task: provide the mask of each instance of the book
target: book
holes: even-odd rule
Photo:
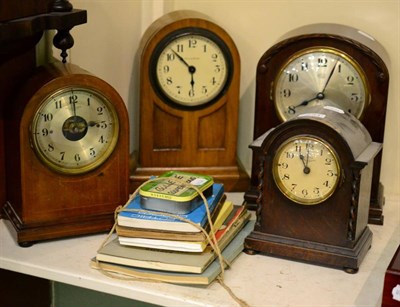
[[[100,261],[117,264],[156,270],[167,271],[195,273],[202,273],[215,258],[217,254],[212,250],[207,250],[201,253],[188,253],[173,251],[167,251],[128,246],[124,246],[119,243],[118,238],[115,238],[99,249],[96,255],[96,259]],[[223,237],[219,243],[220,250],[223,250],[244,226],[250,218],[250,212],[240,218],[240,222],[234,223],[230,229]]]
[[[158,239],[154,239],[135,237],[127,237],[119,235],[118,239],[120,244],[129,246],[133,246],[166,250],[171,250],[189,252],[201,252],[205,249],[208,244],[208,242],[206,238],[200,241],[184,241],[180,240]],[[220,228],[229,215],[233,210],[233,203],[230,201],[225,201],[222,206],[215,220],[214,227],[215,232]]]
[[[173,272],[140,268],[124,265],[99,261],[98,262],[95,258],[91,260],[91,267],[95,269],[101,269],[106,271],[136,278],[142,278],[150,280],[166,282],[168,283],[196,285],[209,285],[221,272],[221,267],[218,259],[213,259],[212,263],[204,270],[199,274],[180,272]],[[254,220],[250,220],[241,230],[222,252],[222,256],[229,262],[232,263],[241,253],[244,247],[244,240],[254,228]]]
[[[194,186],[202,193],[205,198],[209,197],[212,193],[213,178],[210,176],[177,171],[169,171],[159,176],[153,180],[143,185],[139,190],[141,204],[142,208],[153,210],[157,210],[174,214],[186,214],[198,207],[203,203],[203,198],[200,196],[198,191],[190,186]]]
[[[118,213],[117,220],[118,225],[131,227],[164,230],[168,230],[188,232],[200,232],[200,229],[193,225],[185,221],[166,215],[162,212],[143,209],[140,204],[140,195],[138,195],[125,207],[126,209],[141,210],[142,211],[122,211]],[[187,214],[180,214],[176,216],[189,220],[200,227],[204,227],[208,221],[208,218],[205,204],[203,204]],[[213,183],[213,192],[211,196],[207,198],[209,209],[212,213],[221,198],[224,194],[224,185],[219,183]]]
[[[206,235],[202,232],[190,232],[174,231],[154,229],[141,228],[131,227],[116,225],[116,231],[119,236],[130,237],[134,237],[156,239],[165,239],[187,241],[202,241],[206,239]],[[211,219],[215,226],[216,218],[219,217],[219,212],[222,205],[226,200],[226,195],[224,194],[221,198],[219,202],[216,207],[211,214]],[[205,226],[206,233],[209,233],[209,222]]]

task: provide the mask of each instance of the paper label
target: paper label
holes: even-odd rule
[[[399,301],[400,303],[400,285],[398,284],[393,288],[392,292],[392,296],[393,300]]]

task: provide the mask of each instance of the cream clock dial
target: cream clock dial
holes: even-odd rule
[[[172,40],[161,46],[159,52],[156,52],[155,69],[156,73],[155,79],[160,92],[169,100],[182,106],[191,107],[204,105],[216,99],[223,91],[228,81],[229,69],[229,64],[222,46],[217,42],[217,38],[200,34],[190,33],[181,35],[174,36]]]
[[[283,66],[275,81],[274,96],[274,101],[277,112],[282,121],[286,121],[299,113],[305,106],[326,105],[333,105],[342,109],[352,114],[358,118],[362,117],[363,112],[370,101],[369,87],[366,80],[365,74],[359,64],[350,57],[341,51],[331,48],[316,48],[312,48],[303,50],[293,55]]]
[[[68,87],[54,93],[44,100],[36,112],[31,124],[31,133],[32,145],[39,158],[49,167],[58,172],[68,174],[80,174],[92,170],[102,164],[112,153],[117,143],[119,130],[118,116],[113,106],[102,94],[86,88],[78,87]]]
[[[297,203],[304,205],[313,205],[318,204],[330,197],[335,190],[338,184],[340,176],[340,166],[338,158],[334,151],[329,144],[317,138],[306,136],[296,136],[283,143],[279,148],[274,158],[273,167],[273,177],[278,187],[285,196]]]

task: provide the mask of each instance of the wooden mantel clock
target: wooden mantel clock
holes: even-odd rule
[[[327,106],[309,107],[305,113],[300,114],[270,130],[254,142],[252,146],[259,156],[259,181],[258,185],[259,195],[257,204],[255,230],[245,239],[245,248],[248,253],[261,252],[268,255],[286,257],[292,259],[344,269],[349,272],[356,272],[372,243],[372,233],[368,227],[369,202],[374,158],[381,150],[381,143],[373,143],[367,130],[354,116],[335,107]]]
[[[236,154],[239,99],[240,71],[240,60],[237,48],[228,33],[204,15],[193,11],[176,11],[165,15],[154,22],[143,36],[140,51],[140,134],[138,163],[131,176],[131,190],[135,189],[152,175],[158,175],[168,170],[174,169],[211,175],[215,181],[224,183],[226,191],[245,191],[248,187],[249,178],[238,164]]]
[[[256,85],[256,104],[254,130],[254,140],[270,129],[291,118],[308,107],[318,105],[332,105],[337,106],[351,113],[361,121],[368,131],[375,142],[383,143],[389,79],[387,67],[388,57],[384,49],[378,42],[362,32],[352,28],[335,24],[316,24],[303,27],[287,34],[282,40],[266,51],[260,59],[257,66]],[[383,187],[380,181],[381,153],[375,158],[369,219],[369,223],[383,224],[382,208],[384,203]],[[250,189],[245,194],[246,201],[251,204],[256,202],[257,188],[257,170],[259,157],[253,152],[253,160]]]
[[[20,90],[15,102],[6,107],[7,120],[5,126],[6,173],[7,179],[7,200],[3,210],[16,231],[18,243],[23,246],[28,246],[37,241],[110,230],[114,222],[113,215],[116,207],[125,203],[129,196],[129,132],[128,115],[124,102],[114,88],[104,81],[75,65],[57,62],[45,66],[39,67]]]

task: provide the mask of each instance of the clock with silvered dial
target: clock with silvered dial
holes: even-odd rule
[[[291,57],[282,67],[274,82],[275,85],[273,90],[275,107],[278,114],[283,121],[287,120],[295,115],[303,108],[307,106],[333,104],[352,114],[358,118],[362,116],[365,109],[370,101],[369,86],[363,70],[359,64],[348,55],[338,49],[325,47],[326,48],[313,48],[302,50]]]
[[[115,208],[129,198],[129,122],[127,109],[120,95],[110,84],[76,65],[55,62],[37,68],[28,79],[13,102],[9,104],[6,146],[7,161],[6,172],[9,183],[7,187],[7,201],[3,208],[4,213],[12,223],[16,232],[18,243],[22,246],[29,246],[38,241],[106,231],[112,228]]]
[[[31,124],[31,134],[33,146],[39,158],[47,165],[54,170],[66,174],[77,174],[89,171],[97,167],[109,157],[118,141],[119,127],[119,121],[115,109],[107,98],[102,94],[91,89],[79,86],[65,88],[52,94],[43,101],[36,113]]]

